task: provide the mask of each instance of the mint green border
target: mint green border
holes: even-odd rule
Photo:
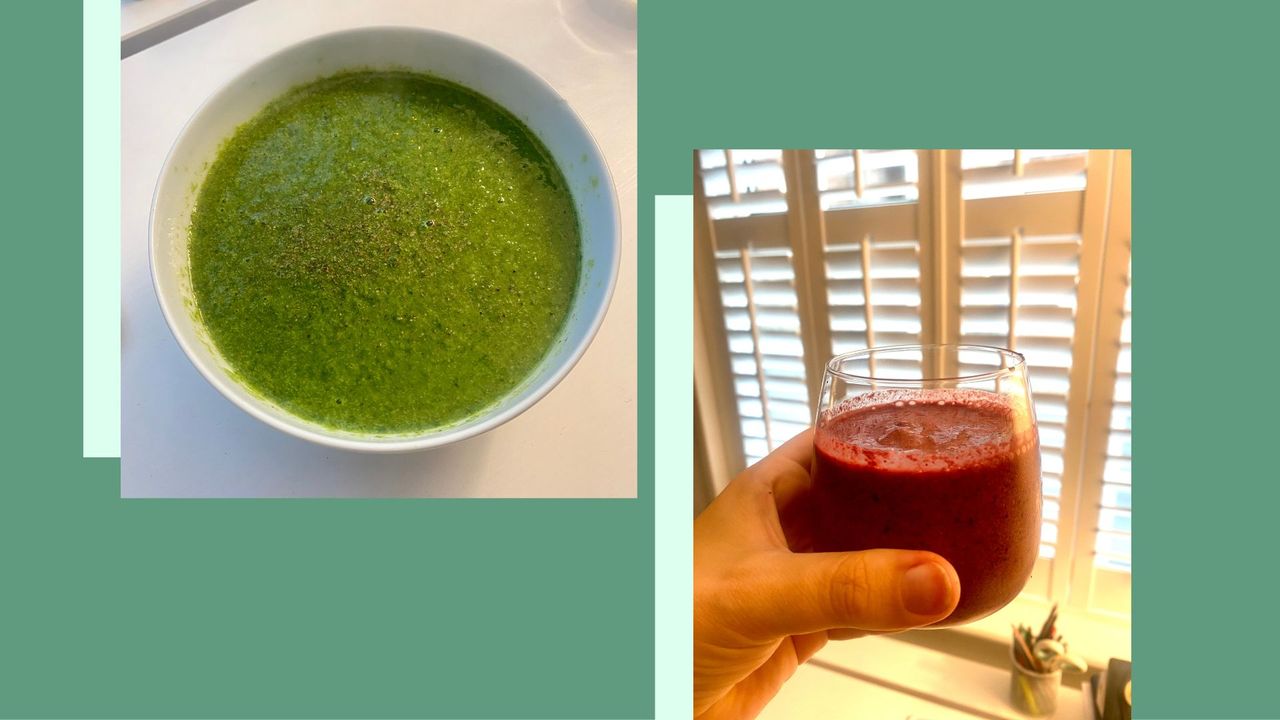
[[[116,1],[84,0],[83,5],[83,332],[83,457],[111,458],[120,456],[121,247],[120,242],[121,215],[120,200],[121,175],[120,146],[121,89],[119,35],[121,5]]]
[[[835,3],[645,2],[641,25],[640,136],[642,213],[646,196],[691,192],[691,149],[702,147],[1077,147],[1134,148],[1134,214],[1135,444],[1141,446],[1134,476],[1140,497],[1135,544],[1133,646],[1138,718],[1277,718],[1280,711],[1271,649],[1280,646],[1280,626],[1270,618],[1280,592],[1275,549],[1280,496],[1274,449],[1280,393],[1271,360],[1280,348],[1276,317],[1280,246],[1277,241],[1275,149],[1279,132],[1280,3],[1268,2],[954,2],[924,1]],[[660,264],[662,292],[670,281]]]
[[[662,391],[656,395],[655,412],[660,421],[654,427],[655,444],[662,450],[657,457],[655,493],[656,595],[656,709],[658,718],[686,718],[692,706],[692,661],[690,649],[692,634],[692,517],[689,506],[693,456],[692,395],[693,319],[693,200],[691,196],[659,196],[655,198],[655,250],[658,267],[663,268],[663,291],[656,296],[655,314],[662,319],[662,332],[655,337],[655,378]]]
[[[40,112],[9,112],[0,121],[17,143],[5,169],[5,197],[27,205],[9,216],[13,281],[0,288],[12,316],[7,337],[38,351],[3,354],[18,426],[8,434],[8,472],[0,488],[0,638],[0,715],[180,716],[177,696],[203,701],[205,716],[234,714],[215,696],[186,691],[180,651],[194,641],[218,652],[263,625],[246,611],[198,618],[170,599],[178,587],[197,592],[193,608],[238,607],[252,591],[259,608],[289,601],[272,560],[294,562],[293,584],[316,589],[324,578],[366,579],[372,571],[355,560],[431,569],[437,580],[480,583],[498,598],[483,607],[525,620],[525,588],[471,573],[476,560],[510,559],[527,544],[564,557],[525,576],[590,591],[570,570],[590,566],[595,583],[620,583],[635,596],[609,613],[542,613],[539,624],[600,638],[599,650],[568,665],[609,666],[613,648],[633,649],[640,662],[612,668],[647,686],[655,657],[609,630],[621,615],[650,634],[653,507],[653,196],[690,192],[690,151],[697,147],[1135,147],[1135,295],[1140,338],[1137,435],[1144,448],[1136,477],[1143,490],[1134,601],[1138,718],[1277,717],[1274,673],[1268,650],[1280,641],[1280,627],[1267,620],[1280,590],[1272,552],[1280,486],[1272,480],[1273,412],[1280,398],[1264,359],[1275,355],[1275,181],[1270,157],[1276,134],[1279,6],[1273,3],[945,2],[770,4],[646,0],[641,18],[640,130],[639,500],[605,507],[594,525],[559,503],[349,503],[119,502],[118,462],[77,460],[85,443],[56,431],[83,409],[76,347],[82,310],[75,238],[84,229],[58,188],[78,188],[81,94],[80,7],[68,2],[14,3],[5,16],[12,37],[0,50],[12,74],[8,94]],[[400,593],[375,609],[348,589],[335,598],[298,594],[294,610],[316,625],[290,639],[302,644],[336,631],[303,600],[364,611],[369,648],[401,647],[421,632]],[[494,540],[454,554],[453,563],[397,550],[429,540],[458,549],[457,531]],[[507,658],[517,682],[522,660],[536,673],[569,657],[548,630],[546,656]],[[431,640],[436,646],[461,638],[473,608],[457,607]],[[149,676],[150,705],[128,707],[122,685]],[[273,687],[328,694],[334,688],[285,673]],[[479,695],[519,695],[522,684],[462,682]],[[336,542],[334,528],[369,534],[352,547]],[[1224,448],[1212,427],[1228,417],[1234,441]],[[439,682],[438,677],[388,674],[382,682]],[[258,716],[308,712],[258,703]],[[1235,347],[1187,361],[1189,347]],[[363,714],[334,702],[313,715]],[[593,530],[603,539],[598,554],[579,547]],[[1227,361],[1239,375],[1196,374]],[[256,661],[227,651],[225,669]],[[41,314],[23,312],[34,297],[44,303]],[[594,696],[598,688],[586,680],[575,688]],[[403,705],[384,714],[412,715]]]
[[[0,60],[10,69],[0,127],[10,141],[0,174],[6,213],[5,282],[0,283],[0,307],[6,308],[4,368],[6,385],[5,468],[0,480],[0,717],[116,717],[649,718],[653,716],[654,626],[652,303],[652,245],[642,245],[640,346],[638,498],[612,500],[120,500],[118,459],[84,457],[86,366],[101,361],[82,328],[99,302],[118,308],[118,290],[102,298],[81,272],[88,236],[107,238],[87,249],[119,252],[118,221],[91,214],[119,201],[118,165],[101,172],[101,184],[84,181],[84,142],[120,144],[116,107],[101,111],[84,88],[119,70],[118,23],[83,14],[118,1],[12,3],[4,16],[10,36],[0,47]],[[110,55],[87,55],[84,30],[112,38]],[[564,447],[565,463],[574,462],[573,447]],[[84,127],[102,122],[110,132]]]

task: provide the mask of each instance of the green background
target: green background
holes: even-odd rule
[[[770,3],[644,2],[641,23],[640,120],[641,208],[650,194],[691,192],[691,147],[1134,147],[1135,451],[1137,492],[1134,611],[1136,718],[1280,718],[1272,647],[1280,638],[1273,614],[1280,601],[1276,530],[1280,496],[1275,459],[1278,395],[1273,372],[1280,245],[1277,240],[1276,162],[1280,4],[944,2]]]
[[[80,5],[73,3],[15,3],[6,7],[4,157],[0,201],[6,221],[0,303],[4,307],[5,469],[0,478],[0,716],[646,716],[653,708],[653,312],[653,194],[689,192],[692,147],[987,147],[1134,147],[1138,491],[1134,622],[1138,718],[1280,716],[1269,646],[1280,640],[1271,616],[1280,594],[1274,548],[1280,492],[1271,451],[1280,398],[1266,359],[1275,355],[1277,245],[1274,214],[1279,6],[1268,3],[882,3],[815,5],[645,1],[641,15],[640,128],[640,500],[631,502],[119,501],[119,462],[80,460]]]
[[[638,500],[624,501],[121,501],[118,460],[81,460],[81,5],[66,1],[13,3],[5,5],[3,136],[3,337],[5,470],[0,473],[0,716],[181,717],[652,717],[653,713],[652,362],[641,361]],[[641,346],[652,348],[652,316],[645,314],[640,327]],[[651,288],[651,262],[642,268],[641,287]]]

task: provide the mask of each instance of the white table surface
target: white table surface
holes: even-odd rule
[[[1014,709],[1010,701],[1010,668],[997,668],[889,637],[869,637],[856,640],[830,643],[812,659],[801,667],[760,715],[759,720],[821,719],[826,720],[976,720],[1021,720],[1028,717]],[[1051,718],[1071,720],[1091,719],[1084,695],[1079,690],[1063,685],[1059,690],[1057,711]]]
[[[122,497],[634,497],[636,493],[636,100],[635,1],[604,0],[589,7],[577,0],[537,1],[258,0],[122,61]],[[311,36],[364,25],[404,25],[441,29],[490,45],[540,74],[574,107],[602,148],[618,190],[623,244],[620,274],[612,302],[600,331],[581,361],[559,386],[521,416],[488,433],[438,450],[391,456],[374,456],[327,449],[283,434],[248,416],[208,385],[188,361],[166,327],[153,292],[147,264],[147,223],[151,196],[165,156],[183,124],[206,97],[241,70],[269,54]],[[131,3],[122,7],[127,27]]]
[[[202,0],[121,0],[121,34],[126,35],[145,28],[201,4]]]

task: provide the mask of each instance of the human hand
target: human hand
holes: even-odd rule
[[[950,615],[960,598],[960,580],[951,565],[942,557],[926,551],[878,549],[858,552],[813,553],[807,506],[813,450],[811,431],[801,434],[735,478],[694,522],[694,715],[701,720],[741,720],[755,717],[798,667],[832,639],[846,639],[925,626]]]

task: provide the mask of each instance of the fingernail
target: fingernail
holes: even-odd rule
[[[906,609],[915,614],[929,616],[936,615],[946,610],[950,603],[949,580],[944,570],[934,562],[926,562],[913,567],[904,574],[901,587],[902,600]]]

